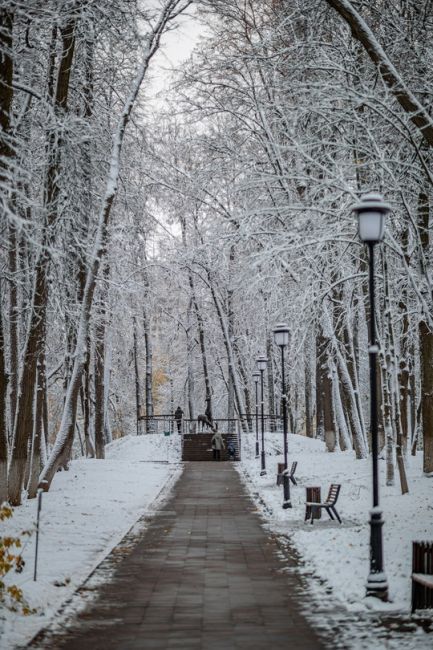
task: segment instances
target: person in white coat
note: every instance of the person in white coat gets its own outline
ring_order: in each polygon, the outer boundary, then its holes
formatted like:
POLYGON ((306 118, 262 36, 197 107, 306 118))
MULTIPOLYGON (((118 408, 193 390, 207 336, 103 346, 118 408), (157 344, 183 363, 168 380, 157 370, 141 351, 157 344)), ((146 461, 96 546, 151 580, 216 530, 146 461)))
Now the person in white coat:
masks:
POLYGON ((217 426, 215 426, 214 435, 212 436, 211 445, 213 452, 213 460, 217 461, 221 461, 221 450, 225 448, 224 441, 220 432, 218 431, 217 426))

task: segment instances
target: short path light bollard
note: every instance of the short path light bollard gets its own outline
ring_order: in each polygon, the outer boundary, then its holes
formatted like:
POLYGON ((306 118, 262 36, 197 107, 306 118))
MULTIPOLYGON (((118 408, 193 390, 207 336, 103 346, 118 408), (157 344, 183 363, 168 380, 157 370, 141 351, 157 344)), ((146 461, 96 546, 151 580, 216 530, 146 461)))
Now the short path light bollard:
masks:
POLYGON ((42 503, 42 496, 43 490, 39 488, 37 498, 37 509, 36 532, 35 556, 34 569, 34 573, 33 580, 36 581, 37 579, 37 571, 38 553, 39 539, 40 519, 40 515, 42 503))
POLYGON ((170 430, 165 430, 164 432, 164 436, 166 440, 166 451, 167 461, 166 459, 167 465, 169 462, 169 458, 170 436, 170 430))

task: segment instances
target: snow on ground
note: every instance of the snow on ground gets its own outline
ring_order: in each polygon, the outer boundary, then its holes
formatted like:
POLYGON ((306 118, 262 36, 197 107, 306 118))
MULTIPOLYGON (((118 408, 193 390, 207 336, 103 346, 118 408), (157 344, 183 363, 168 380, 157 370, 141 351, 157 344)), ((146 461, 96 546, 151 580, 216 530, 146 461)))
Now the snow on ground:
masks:
POLYGON ((306 568, 333 590, 333 596, 352 611, 376 608, 383 610, 409 610, 411 591, 411 560, 413 540, 433 540, 433 502, 432 497, 433 479, 422 475, 422 454, 407 459, 409 494, 401 496, 397 468, 395 486, 385 486, 385 461, 379 462, 381 484, 380 499, 385 521, 383 530, 385 569, 388 578, 391 603, 385 604, 373 598, 365 598, 365 584, 369 569, 369 513, 372 498, 371 459, 357 460, 353 452, 327 453, 323 442, 298 435, 288 435, 289 462, 298 461, 296 475, 298 486, 291 485, 292 509, 282 510, 282 487, 276 487, 277 462, 282 462, 282 433, 268 433, 265 440, 267 476, 260 477, 260 460, 255 458, 255 435, 244 435, 242 443, 244 460, 237 466, 250 492, 257 501, 261 500, 262 513, 271 530, 287 535, 306 563, 306 568), (320 520, 304 523, 306 486, 321 486, 322 501, 326 498, 330 483, 342 483, 337 508, 343 523, 332 522, 324 510, 320 520))
MULTIPOLYGON (((31 606, 37 608, 37 614, 26 617, 3 610, 0 611, 0 649, 23 646, 40 628, 46 626, 60 606, 122 538, 138 519, 156 505, 178 478, 180 471, 180 436, 144 435, 139 437, 128 436, 108 445, 105 460, 83 459, 73 461, 68 472, 57 473, 49 493, 43 494, 40 524, 39 555, 37 581, 33 581, 35 538, 34 533, 26 542, 23 554, 26 564, 22 574, 12 574, 9 581, 22 588, 31 606)), ((36 500, 32 499, 15 509, 12 519, 2 523, 0 535, 16 535, 22 530, 32 528, 36 520, 36 500)))

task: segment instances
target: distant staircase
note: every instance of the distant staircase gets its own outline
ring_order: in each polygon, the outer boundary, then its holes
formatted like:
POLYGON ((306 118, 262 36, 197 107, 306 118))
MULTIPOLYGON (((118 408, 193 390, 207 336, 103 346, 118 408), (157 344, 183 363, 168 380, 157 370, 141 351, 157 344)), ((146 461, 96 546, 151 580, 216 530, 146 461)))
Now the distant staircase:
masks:
MULTIPOLYGON (((213 453, 211 447, 212 433, 186 433, 183 435, 182 454, 182 460, 187 461, 212 461, 213 457, 213 453)), ((235 455, 234 460, 240 461, 240 453, 238 437, 236 433, 230 434, 221 433, 226 447, 221 452, 221 461, 229 460, 229 455, 227 451, 227 447, 230 441, 231 441, 235 450, 235 455)))

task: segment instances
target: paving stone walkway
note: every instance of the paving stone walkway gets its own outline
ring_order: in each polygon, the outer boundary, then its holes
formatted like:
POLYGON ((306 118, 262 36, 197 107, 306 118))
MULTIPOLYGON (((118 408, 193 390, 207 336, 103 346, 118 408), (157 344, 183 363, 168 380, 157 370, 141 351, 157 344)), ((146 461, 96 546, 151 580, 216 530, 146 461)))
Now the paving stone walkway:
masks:
POLYGON ((253 504, 246 494, 237 473, 230 463, 188 463, 170 498, 135 545, 118 563, 111 579, 100 586, 96 599, 61 631, 52 631, 38 637, 31 647, 77 650, 151 650, 155 649, 216 650, 288 650, 320 650, 325 647, 301 614, 302 604, 296 601, 299 584, 293 572, 285 573, 278 557, 278 547, 274 539, 263 530, 253 504))

